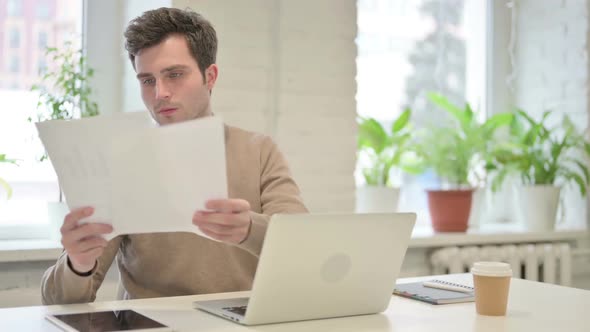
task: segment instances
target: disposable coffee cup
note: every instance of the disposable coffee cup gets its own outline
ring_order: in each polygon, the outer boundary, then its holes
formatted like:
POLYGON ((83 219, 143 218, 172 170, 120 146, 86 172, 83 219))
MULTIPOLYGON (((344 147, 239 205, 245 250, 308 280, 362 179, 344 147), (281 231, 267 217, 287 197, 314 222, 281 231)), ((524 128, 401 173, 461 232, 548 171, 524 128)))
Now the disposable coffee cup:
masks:
POLYGON ((471 272, 473 276, 475 292, 475 301, 477 313, 481 315, 496 316, 504 316, 506 313, 509 291, 510 282, 512 275, 512 271, 509 264, 498 262, 475 262, 472 268, 471 272))

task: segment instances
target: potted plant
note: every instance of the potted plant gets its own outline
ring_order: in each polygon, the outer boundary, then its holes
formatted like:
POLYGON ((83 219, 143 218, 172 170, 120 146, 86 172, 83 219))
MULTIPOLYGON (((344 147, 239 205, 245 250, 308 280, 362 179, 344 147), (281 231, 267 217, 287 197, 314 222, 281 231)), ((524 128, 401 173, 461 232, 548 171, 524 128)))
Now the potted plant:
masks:
POLYGON ((411 115, 411 109, 406 109, 394 120, 392 126, 387 130, 376 119, 359 117, 358 122, 358 134, 357 145, 362 175, 365 181, 365 186, 357 188, 356 197, 356 212, 396 212, 399 199, 399 188, 393 188, 390 180, 392 171, 396 169, 410 171, 411 167, 410 163, 406 163, 406 155, 411 152, 410 147, 411 134, 409 122, 411 115))
POLYGON ((590 144, 583 134, 577 130, 568 116, 564 115, 560 124, 550 127, 546 124, 553 112, 545 111, 538 122, 522 110, 517 110, 510 126, 510 139, 508 143, 499 147, 495 164, 491 168, 495 173, 495 177, 492 183, 494 189, 500 188, 507 175, 514 174, 518 176, 522 185, 514 187, 515 201, 520 221, 530 230, 541 231, 553 230, 556 221, 560 195, 562 186, 570 183, 576 185, 581 196, 585 196, 590 182, 590 175, 587 164, 587 159, 590 155, 590 144))
MULTIPOLYGON (((87 59, 82 49, 75 49, 69 41, 61 48, 50 47, 46 49, 46 55, 49 59, 48 63, 53 64, 54 69, 46 68, 42 74, 41 83, 33 85, 31 90, 39 92, 39 98, 37 104, 37 119, 28 118, 30 122, 40 122, 50 120, 65 120, 83 117, 95 116, 99 114, 97 103, 91 100, 92 90, 89 85, 89 80, 94 76, 94 70, 87 65, 87 59)), ((47 160, 47 156, 45 152, 39 161, 47 160)), ((62 194, 60 189, 59 202, 62 202, 62 194)))
POLYGON ((74 49, 70 42, 66 42, 63 48, 50 47, 46 49, 46 56, 50 59, 49 63, 55 64, 55 70, 45 68, 41 79, 42 83, 33 85, 31 91, 39 91, 39 99, 37 105, 37 121, 42 121, 60 119, 69 119, 99 115, 97 103, 90 99, 92 91, 88 83, 94 74, 94 70, 87 65, 87 59, 82 49, 74 49))
MULTIPOLYGON (((0 186, 3 187, 6 192, 6 199, 10 199, 12 195, 12 188, 7 181, 0 177, 0 186)), ((0 163, 9 163, 16 164, 16 160, 10 159, 7 158, 5 154, 0 154, 0 163)))
POLYGON ((434 105, 443 110, 450 116, 450 121, 445 125, 433 126, 419 133, 416 139, 415 148, 419 157, 422 171, 430 169, 442 180, 442 189, 427 189, 428 199, 428 204, 434 230, 438 232, 462 232, 466 231, 470 214, 474 189, 478 186, 485 184, 485 167, 494 143, 494 137, 497 129, 510 123, 512 115, 508 113, 497 114, 480 123, 468 102, 461 108, 453 104, 444 96, 434 93, 429 93, 428 98, 434 105))

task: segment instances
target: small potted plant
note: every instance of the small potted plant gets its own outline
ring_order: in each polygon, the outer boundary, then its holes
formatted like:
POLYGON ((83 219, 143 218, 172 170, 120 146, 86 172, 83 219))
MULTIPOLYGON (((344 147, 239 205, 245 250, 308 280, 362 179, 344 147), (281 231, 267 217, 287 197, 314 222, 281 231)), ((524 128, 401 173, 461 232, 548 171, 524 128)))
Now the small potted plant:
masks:
POLYGON ((489 118, 483 123, 479 122, 469 103, 461 108, 449 102, 447 98, 439 94, 430 93, 427 98, 439 108, 445 111, 450 117, 448 124, 433 126, 419 133, 416 138, 415 148, 419 156, 422 171, 431 170, 441 179, 441 188, 427 190, 429 209, 434 230, 438 232, 462 232, 466 231, 470 214, 474 189, 485 183, 485 167, 494 143, 494 137, 497 129, 510 123, 512 115, 508 113, 497 114, 489 118))
POLYGON ((358 118, 358 150, 359 164, 366 185, 356 189, 356 212, 396 212, 399 199, 399 188, 392 187, 391 176, 394 169, 410 171, 411 167, 410 163, 406 163, 407 155, 411 153, 410 146, 411 137, 410 124, 411 110, 406 108, 393 122, 392 126, 387 131, 383 125, 373 118, 358 118))
POLYGON ((529 230, 538 231, 553 230, 557 217, 557 210, 562 186, 570 183, 576 185, 581 196, 586 196, 588 186, 590 182, 590 175, 586 160, 590 155, 590 144, 581 132, 577 130, 575 126, 567 115, 563 116, 561 123, 556 126, 548 127, 547 122, 553 112, 545 111, 538 122, 522 110, 517 110, 510 126, 510 138, 508 143, 500 146, 495 163, 490 167, 495 173, 492 185, 493 189, 499 188, 508 175, 514 174, 520 179, 521 185, 514 187, 515 201, 519 219, 529 230))
MULTIPOLYGON (((69 119, 99 115, 97 103, 91 100, 92 90, 89 85, 89 80, 94 76, 94 70, 87 65, 87 61, 82 49, 75 49, 70 42, 66 42, 63 48, 59 48, 50 47, 46 49, 46 55, 50 61, 48 61, 56 66, 54 70, 48 69, 44 69, 40 84, 34 84, 30 90, 39 92, 39 99, 37 105, 37 121, 42 121, 60 119, 69 119)), ((34 121, 30 117, 28 121, 34 121)))
MULTIPOLYGON (((37 119, 29 118, 29 122, 39 122, 51 120, 65 120, 83 117, 95 116, 99 114, 97 103, 91 100, 92 90, 89 85, 89 80, 94 76, 94 70, 87 65, 87 59, 82 49, 75 49, 69 41, 61 48, 50 47, 45 50, 48 61, 55 67, 46 68, 42 74, 41 83, 33 85, 31 90, 39 92, 39 98, 37 104, 37 119)), ((47 156, 45 152, 39 161, 47 160, 47 156)), ((59 202, 62 202, 62 194, 60 189, 59 202)))

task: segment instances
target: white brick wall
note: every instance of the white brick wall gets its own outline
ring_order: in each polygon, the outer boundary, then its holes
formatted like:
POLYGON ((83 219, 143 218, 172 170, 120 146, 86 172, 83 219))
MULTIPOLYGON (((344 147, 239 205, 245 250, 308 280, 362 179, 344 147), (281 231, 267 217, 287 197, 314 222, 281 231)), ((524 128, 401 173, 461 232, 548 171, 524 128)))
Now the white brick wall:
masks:
MULTIPOLYGON (((514 96, 514 103, 538 118, 545 109, 552 109, 569 115, 581 130, 587 128, 589 123, 589 109, 588 88, 589 78, 588 55, 590 50, 588 42, 590 38, 588 27, 588 0, 578 0, 556 1, 550 0, 517 0, 517 22, 515 51, 516 59, 516 76, 514 96)), ((570 187, 565 190, 563 197, 566 210, 565 220, 566 226, 578 228, 588 224, 587 209, 587 199, 581 198, 576 188, 570 187)), ((573 256, 573 286, 588 289, 590 282, 590 259, 586 256, 573 256)))
POLYGON ((530 112, 538 115, 545 109, 552 108, 565 112, 579 121, 584 128, 587 123, 588 113, 587 86, 588 82, 586 33, 588 28, 586 0, 549 1, 521 0, 516 3, 518 14, 516 36, 517 40, 516 47, 516 85, 515 98, 516 102, 530 112))
POLYGON ((203 0, 179 0, 172 3, 177 8, 189 7, 201 13, 211 21, 218 32, 219 44, 218 62, 221 74, 213 97, 213 110, 231 124, 272 135, 286 155, 296 179, 301 187, 306 204, 314 212, 354 211, 354 177, 356 142, 356 103, 354 97, 356 93, 356 47, 354 41, 356 34, 356 2, 352 0, 305 0, 301 1, 283 0, 235 1, 230 7, 226 1, 203 0))
MULTIPOLYGON (((588 47, 587 43, 588 23, 587 0, 576 0, 560 1, 518 0, 516 8, 517 12, 515 53, 516 57, 514 95, 514 103, 538 119, 543 111, 550 109, 567 114, 582 129, 586 128, 588 123, 588 47)), ((581 197, 575 187, 565 189, 566 222, 568 226, 579 227, 586 223, 586 200, 581 197)), ((560 115, 553 118, 556 122, 561 120, 560 115)))

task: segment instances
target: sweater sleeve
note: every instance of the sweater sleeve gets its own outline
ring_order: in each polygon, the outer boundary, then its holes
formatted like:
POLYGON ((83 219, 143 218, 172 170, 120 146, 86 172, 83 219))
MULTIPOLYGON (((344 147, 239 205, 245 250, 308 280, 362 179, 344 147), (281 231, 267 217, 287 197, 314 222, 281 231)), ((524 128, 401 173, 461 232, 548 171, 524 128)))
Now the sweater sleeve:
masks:
POLYGON ((270 137, 264 137, 261 147, 261 173, 260 180, 262 213, 250 212, 252 222, 249 234, 245 240, 237 246, 246 250, 256 256, 260 255, 261 250, 268 223, 272 215, 276 213, 307 213, 308 211, 303 202, 300 195, 300 190, 292 176, 286 160, 270 137))
POLYGON ((102 255, 98 258, 97 263, 89 276, 81 276, 75 273, 70 267, 68 263, 68 255, 64 250, 58 259, 55 265, 51 266, 44 274, 41 281, 42 301, 44 305, 58 304, 85 303, 94 301, 96 297, 96 293, 101 284, 117 253, 122 240, 122 236, 118 236, 110 240, 102 255))

